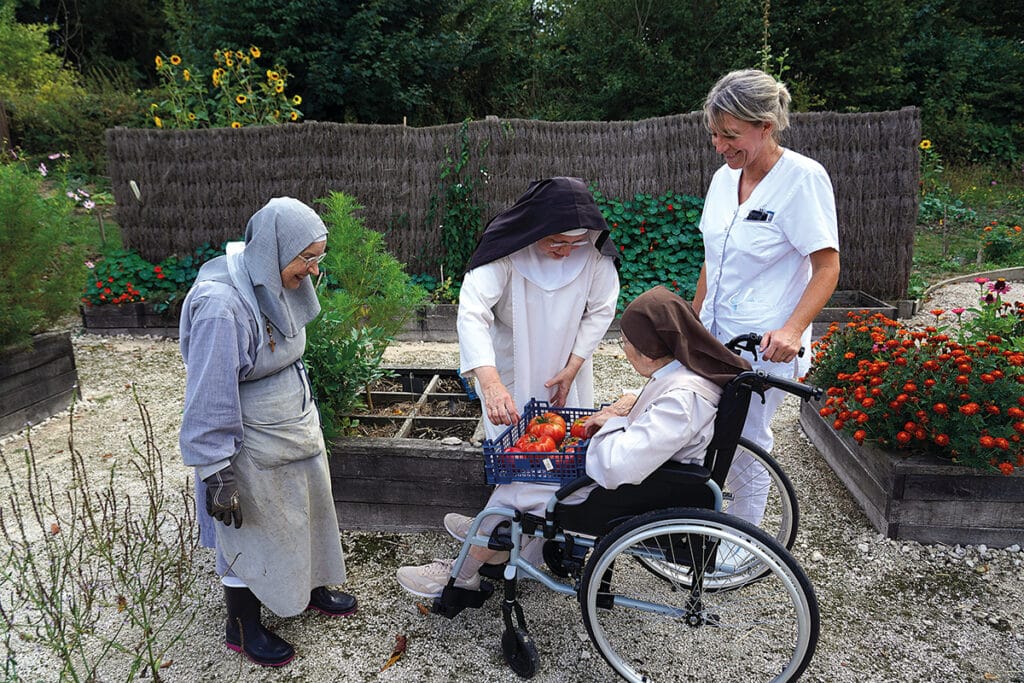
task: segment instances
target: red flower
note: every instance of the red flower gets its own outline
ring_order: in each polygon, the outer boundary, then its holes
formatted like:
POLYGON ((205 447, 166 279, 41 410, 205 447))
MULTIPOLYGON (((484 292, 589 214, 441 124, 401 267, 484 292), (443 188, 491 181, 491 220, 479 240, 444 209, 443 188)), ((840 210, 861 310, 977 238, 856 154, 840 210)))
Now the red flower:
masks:
POLYGON ((898 444, 905 445, 911 441, 912 437, 908 432, 904 431, 898 431, 895 437, 898 444))
POLYGON ((948 446, 950 440, 948 435, 941 433, 934 437, 934 442, 938 445, 943 447, 948 446))
POLYGON ((994 441, 996 447, 1002 450, 1009 450, 1009 441, 1005 438, 1001 437, 997 437, 994 441))
POLYGON ((154 266, 153 271, 155 273, 161 273, 162 271, 162 267, 158 265, 156 266, 154 266))
POLYGON ((934 412, 941 415, 945 415, 948 414, 948 406, 944 403, 936 403, 933 407, 934 412))
POLYGON ((1001 473, 1008 476, 1012 474, 1014 469, 1013 465, 1008 462, 1003 462, 998 466, 1001 473))
POLYGON ((858 429, 853 433, 852 438, 859 444, 863 443, 866 436, 866 432, 862 429, 858 429))
POLYGON ((968 416, 977 414, 980 408, 979 404, 972 402, 966 404, 959 407, 959 411, 963 414, 968 416))
POLYGON ((979 442, 983 447, 988 448, 994 447, 995 443, 995 439, 989 435, 984 435, 979 438, 979 442))

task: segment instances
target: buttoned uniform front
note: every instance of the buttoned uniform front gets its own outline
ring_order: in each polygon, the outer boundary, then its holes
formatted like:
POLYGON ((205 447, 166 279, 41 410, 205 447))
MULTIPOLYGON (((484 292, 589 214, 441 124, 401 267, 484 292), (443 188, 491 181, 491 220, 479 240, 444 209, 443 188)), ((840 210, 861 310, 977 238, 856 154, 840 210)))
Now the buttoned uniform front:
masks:
MULTIPOLYGON (((781 328, 793 312, 811 278, 810 254, 823 249, 839 249, 838 230, 832 183, 823 167, 818 162, 785 148, 777 161, 741 205, 739 201, 739 186, 742 170, 723 165, 715 174, 708 191, 700 225, 704 240, 707 290, 699 314, 702 323, 721 342, 751 331, 760 334, 781 328)), ((780 390, 768 390, 764 404, 758 399, 752 399, 743 435, 769 452, 774 444, 769 422, 785 396, 780 390)), ((806 354, 790 363, 777 363, 760 359, 753 366, 774 375, 797 377, 807 372, 810 360, 811 326, 806 327, 800 340, 806 354)), ((734 472, 751 470, 739 455, 733 467, 734 472)), ((743 517, 745 510, 730 510, 743 517)))

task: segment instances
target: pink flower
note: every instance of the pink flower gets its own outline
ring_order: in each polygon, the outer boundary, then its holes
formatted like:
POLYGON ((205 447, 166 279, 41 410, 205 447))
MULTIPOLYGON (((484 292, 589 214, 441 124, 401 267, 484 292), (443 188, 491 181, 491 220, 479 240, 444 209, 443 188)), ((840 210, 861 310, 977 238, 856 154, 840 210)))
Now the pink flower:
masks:
POLYGON ((87 210, 91 210, 96 206, 95 202, 90 199, 87 200, 83 202, 83 207, 87 210))
POLYGON ((84 264, 88 269, 92 269, 95 268, 95 264, 91 261, 88 260, 84 262, 84 264))
POLYGON ((962 307, 956 307, 958 308, 954 308, 950 309, 952 313, 953 313, 959 317, 960 316, 966 311, 966 309, 962 307))
POLYGON ((40 163, 38 169, 39 173, 44 177, 48 176, 48 170, 45 164, 46 163, 40 163))
POLYGON ((49 155, 48 158, 51 160, 55 160, 60 159, 63 155, 64 154, 57 152, 59 153, 54 153, 49 155))
POLYGON ((978 277, 973 280, 978 284, 984 284, 988 282, 988 278, 984 277, 978 277))

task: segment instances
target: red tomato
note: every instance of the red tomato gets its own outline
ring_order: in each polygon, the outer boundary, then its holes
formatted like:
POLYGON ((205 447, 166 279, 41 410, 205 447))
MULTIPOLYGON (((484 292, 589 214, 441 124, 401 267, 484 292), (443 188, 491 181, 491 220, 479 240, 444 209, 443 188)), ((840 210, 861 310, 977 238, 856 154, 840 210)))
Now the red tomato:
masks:
POLYGON ((580 439, 587 439, 587 431, 583 424, 586 422, 587 417, 582 417, 577 419, 572 423, 570 431, 570 436, 580 439))
POLYGON ((557 445, 551 437, 543 435, 539 436, 533 434, 527 433, 517 441, 515 447, 517 451, 526 452, 553 452, 557 450, 557 445))
POLYGON ((527 426, 527 433, 537 436, 549 436, 556 445, 561 443, 565 436, 566 430, 565 422, 563 418, 555 413, 551 412, 546 412, 544 414, 534 417, 527 426))

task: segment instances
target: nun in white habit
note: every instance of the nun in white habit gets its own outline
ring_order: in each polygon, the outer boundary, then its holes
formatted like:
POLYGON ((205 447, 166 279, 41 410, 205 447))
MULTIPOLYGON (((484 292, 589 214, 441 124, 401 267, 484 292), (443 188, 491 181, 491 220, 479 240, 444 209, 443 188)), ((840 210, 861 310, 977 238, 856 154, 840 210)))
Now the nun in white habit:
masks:
POLYGON ((586 184, 578 178, 558 177, 533 182, 513 206, 490 220, 472 258, 461 288, 457 326, 459 339, 461 374, 474 379, 483 407, 487 437, 496 438, 506 425, 516 423, 526 402, 532 398, 549 401, 556 406, 591 407, 594 400, 591 356, 614 318, 619 289, 616 250, 608 235, 608 228, 586 184))
POLYGON ((280 616, 292 616, 311 608, 331 616, 345 616, 357 611, 355 597, 325 587, 345 582, 345 569, 319 417, 301 358, 305 348, 305 327, 321 310, 309 275, 316 275, 326 247, 327 227, 311 208, 293 198, 274 198, 250 218, 243 242, 229 243, 226 255, 205 263, 183 304, 180 326, 180 347, 188 374, 180 441, 184 463, 195 468, 198 515, 203 546, 216 547, 217 572, 223 580, 227 612, 226 645, 264 666, 282 666, 295 654, 291 644, 263 627, 260 618, 261 603, 280 616))

